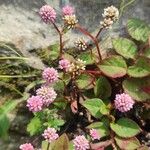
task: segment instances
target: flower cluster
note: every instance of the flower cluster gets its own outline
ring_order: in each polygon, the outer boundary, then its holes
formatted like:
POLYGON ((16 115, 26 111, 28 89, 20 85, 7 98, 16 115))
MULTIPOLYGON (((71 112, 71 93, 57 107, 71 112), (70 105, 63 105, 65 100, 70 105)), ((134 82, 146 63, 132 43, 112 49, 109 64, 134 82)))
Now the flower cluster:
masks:
POLYGON ((41 111, 43 106, 43 102, 41 97, 39 96, 34 96, 30 97, 27 101, 27 107, 28 107, 30 111, 35 112, 41 111))
POLYGON ((67 27, 69 29, 73 29, 78 22, 77 18, 76 20, 76 15, 66 15, 63 17, 64 23, 67 27))
POLYGON ((134 101, 128 94, 123 93, 121 94, 117 94, 115 100, 114 99, 115 107, 115 108, 119 110, 121 112, 126 112, 133 108, 133 106, 135 102, 134 101))
POLYGON ((20 150, 34 150, 34 148, 31 143, 26 143, 21 145, 20 145, 19 149, 20 147, 20 150))
POLYGON ((44 132, 42 135, 46 140, 50 143, 58 138, 60 136, 55 132, 57 131, 53 128, 49 128, 49 126, 44 132))
POLYGON ((79 50, 83 50, 83 51, 87 49, 87 45, 84 39, 83 38, 79 38, 76 42, 75 40, 75 45, 79 50))
POLYGON ((63 59, 59 61, 59 67, 60 69, 64 69, 66 71, 69 69, 70 65, 70 61, 66 59, 63 59))
POLYGON ((85 64, 86 62, 80 59, 77 59, 75 62, 71 63, 69 68, 68 71, 69 72, 73 74, 74 75, 80 74, 80 71, 85 70, 85 66, 86 68, 85 64))
POLYGON ((42 86, 42 87, 36 90, 36 94, 42 98, 43 104, 43 105, 48 106, 56 99, 57 95, 53 88, 51 87, 46 86, 42 86))
POLYGON ((43 6, 40 10, 39 13, 43 21, 46 23, 54 22, 56 18, 56 13, 54 9, 50 6, 48 5, 43 6))
POLYGON ((98 131, 95 129, 91 129, 90 131, 90 135, 93 141, 94 140, 99 140, 100 139, 100 135, 98 131))
POLYGON ((42 74, 43 79, 48 83, 53 83, 57 81, 58 79, 58 74, 57 69, 56 71, 53 67, 49 68, 49 67, 45 69, 44 70, 42 74))
POLYGON ((78 136, 73 140, 73 142, 75 150, 86 150, 90 148, 89 143, 89 141, 82 135, 78 136))
POLYGON ((104 28, 111 28, 112 24, 117 20, 118 20, 119 16, 119 11, 116 7, 112 6, 108 7, 104 9, 104 13, 102 15, 104 19, 104 20, 100 22, 101 26, 104 28))
POLYGON ((74 8, 68 5, 67 5, 62 8, 62 12, 64 16, 67 15, 73 15, 75 11, 74 12, 74 8))

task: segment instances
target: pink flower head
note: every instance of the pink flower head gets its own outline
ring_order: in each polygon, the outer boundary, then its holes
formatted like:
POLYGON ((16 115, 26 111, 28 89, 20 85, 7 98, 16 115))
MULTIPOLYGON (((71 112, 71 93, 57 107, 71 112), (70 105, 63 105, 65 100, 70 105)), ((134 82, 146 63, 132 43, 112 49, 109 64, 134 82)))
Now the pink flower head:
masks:
POLYGON ((43 102, 40 96, 34 96, 30 97, 27 101, 27 105, 26 105, 29 109, 30 111, 35 112, 41 111, 43 106, 43 102))
POLYGON ((64 16, 67 15, 73 15, 74 13, 74 8, 68 5, 67 5, 63 7, 62 10, 64 16))
POLYGON ((98 131, 95 129, 91 129, 90 131, 90 135, 93 141, 94 140, 99 140, 100 139, 100 135, 98 131))
POLYGON ((76 150, 86 150, 90 148, 89 143, 89 142, 82 134, 81 136, 77 136, 73 141, 75 149, 76 150))
POLYGON ((66 59, 63 59, 59 61, 59 68, 62 69, 66 70, 67 71, 70 66, 70 62, 66 59))
POLYGON ((53 83, 58 80, 58 74, 57 69, 56 71, 53 67, 49 68, 49 67, 45 69, 44 70, 42 75, 44 80, 46 80, 47 83, 53 83))
POLYGON ((19 149, 20 147, 20 150, 34 150, 34 148, 31 143, 26 143, 21 145, 20 145, 19 149))
POLYGON ((50 143, 58 138, 60 136, 55 132, 57 131, 53 128, 49 128, 49 127, 45 130, 43 131, 45 132, 41 135, 50 143))
POLYGON ((51 104, 55 99, 57 95, 53 88, 51 87, 44 86, 36 90, 36 94, 42 98, 43 102, 44 105, 49 106, 49 104, 51 104))
POLYGON ((45 23, 54 22, 56 18, 56 13, 54 9, 50 6, 48 5, 44 5, 46 6, 42 6, 40 9, 39 13, 42 19, 45 23))
POLYGON ((115 100, 114 99, 115 107, 115 108, 119 110, 121 112, 126 112, 133 108, 133 106, 135 102, 134 101, 128 94, 123 93, 121 94, 117 94, 115 100))

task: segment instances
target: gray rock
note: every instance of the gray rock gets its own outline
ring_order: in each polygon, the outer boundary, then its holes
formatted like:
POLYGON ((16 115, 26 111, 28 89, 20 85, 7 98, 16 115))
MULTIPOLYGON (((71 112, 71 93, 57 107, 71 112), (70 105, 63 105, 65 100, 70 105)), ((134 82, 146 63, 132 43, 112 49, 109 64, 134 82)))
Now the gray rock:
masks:
MULTIPOLYGON (((83 0, 79 1, 75 0, 45 0, 47 1, 41 0, 36 1, 34 0, 25 0, 27 1, 21 0, 0 0, 0 41, 10 42, 14 44, 22 51, 26 54, 26 51, 32 49, 42 47, 46 47, 51 44, 55 43, 58 39, 57 35, 52 26, 44 24, 40 19, 38 12, 39 8, 46 3, 46 2, 55 7, 60 15, 60 6, 65 4, 70 3, 76 8, 77 15, 79 19, 79 22, 93 32, 95 31, 95 28, 99 26, 99 22, 104 8, 110 5, 114 5, 119 7, 120 3, 120 0, 83 0)), ((150 20, 150 15, 149 17, 150 10, 149 8, 150 4, 150 0, 135 0, 133 4, 129 6, 128 11, 125 12, 120 22, 123 25, 126 24, 126 20, 131 17, 137 17, 146 20, 150 20)), ((71 44, 79 34, 75 32, 67 34, 64 39, 70 39, 71 44), (71 38, 68 36, 71 35, 71 38)), ((118 33, 122 27, 120 29, 117 25, 118 33)), ((60 22, 60 17, 58 17, 58 18, 60 22)))

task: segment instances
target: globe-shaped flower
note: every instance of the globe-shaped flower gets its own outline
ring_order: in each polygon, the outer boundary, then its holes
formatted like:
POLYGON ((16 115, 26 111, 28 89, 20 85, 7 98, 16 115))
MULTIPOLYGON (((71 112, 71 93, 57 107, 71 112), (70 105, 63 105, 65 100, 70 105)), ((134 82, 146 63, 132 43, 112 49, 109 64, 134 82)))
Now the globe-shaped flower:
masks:
POLYGON ((56 18, 56 13, 54 9, 50 6, 48 5, 44 5, 46 6, 41 7, 39 13, 42 19, 45 23, 54 22, 56 18))
POLYGON ((21 145, 20 145, 19 149, 20 147, 20 150, 34 150, 34 148, 31 143, 26 143, 21 145))
POLYGON ((83 136, 77 136, 73 141, 75 149, 76 150, 86 150, 90 148, 88 140, 82 135, 83 136))
POLYGON ((68 29, 73 29, 76 25, 78 22, 77 18, 76 20, 76 15, 65 15, 63 19, 64 21, 65 26, 66 25, 68 29))
POLYGON ((67 71, 70 66, 70 64, 69 60, 65 59, 63 59, 59 61, 59 68, 62 69, 66 70, 67 71))
POLYGON ((34 96, 30 97, 27 101, 27 107, 28 107, 30 111, 35 112, 41 111, 43 106, 43 102, 40 96, 34 96))
POLYGON ((90 135, 93 141, 94 140, 99 140, 100 139, 100 135, 98 131, 95 129, 91 129, 90 131, 90 135))
POLYGON ((117 94, 115 100, 114 99, 115 108, 119 110, 121 112, 126 112, 133 108, 133 106, 135 102, 134 101, 128 94, 123 93, 121 94, 117 94))
POLYGON ((74 8, 68 5, 64 6, 62 9, 63 15, 70 15, 74 14, 74 8))
POLYGON ((52 87, 44 86, 36 90, 36 94, 41 97, 43 101, 43 105, 48 106, 50 105, 48 104, 50 104, 54 101, 57 96, 57 95, 53 88, 52 87))
POLYGON ((112 6, 108 7, 104 9, 104 13, 101 15, 105 18, 110 18, 114 21, 116 21, 118 19, 119 15, 119 11, 116 7, 112 6))
POLYGON ((53 83, 57 81, 58 79, 58 74, 57 69, 56 71, 53 67, 49 68, 49 67, 45 69, 44 70, 42 74, 43 79, 48 83, 53 83))
POLYGON ((49 126, 44 132, 42 135, 46 140, 50 143, 58 138, 60 136, 55 132, 57 131, 53 128, 49 128, 49 126))
POLYGON ((79 38, 76 42, 75 40, 75 45, 79 50, 83 50, 83 51, 87 49, 87 45, 84 39, 83 38, 79 38))

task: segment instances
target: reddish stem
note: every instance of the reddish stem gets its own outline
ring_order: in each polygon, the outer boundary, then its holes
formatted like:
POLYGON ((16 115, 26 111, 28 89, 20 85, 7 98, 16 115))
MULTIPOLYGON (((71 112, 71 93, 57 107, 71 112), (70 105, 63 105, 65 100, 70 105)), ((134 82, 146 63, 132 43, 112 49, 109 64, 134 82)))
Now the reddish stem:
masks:
POLYGON ((85 70, 82 72, 90 74, 100 75, 103 74, 99 71, 89 70, 85 70))
POLYGON ((83 28, 78 24, 76 26, 77 30, 78 29, 84 34, 90 37, 95 44, 95 46, 96 46, 99 57, 99 58, 101 62, 102 58, 101 55, 100 50, 97 39, 90 34, 87 30, 83 28))
POLYGON ((60 48, 60 56, 58 57, 62 58, 63 51, 63 47, 62 34, 63 36, 62 31, 60 31, 56 24, 52 22, 52 23, 54 27, 58 33, 59 34, 60 48))
POLYGON ((100 28, 96 36, 95 37, 97 40, 100 34, 103 29, 104 28, 100 28))

